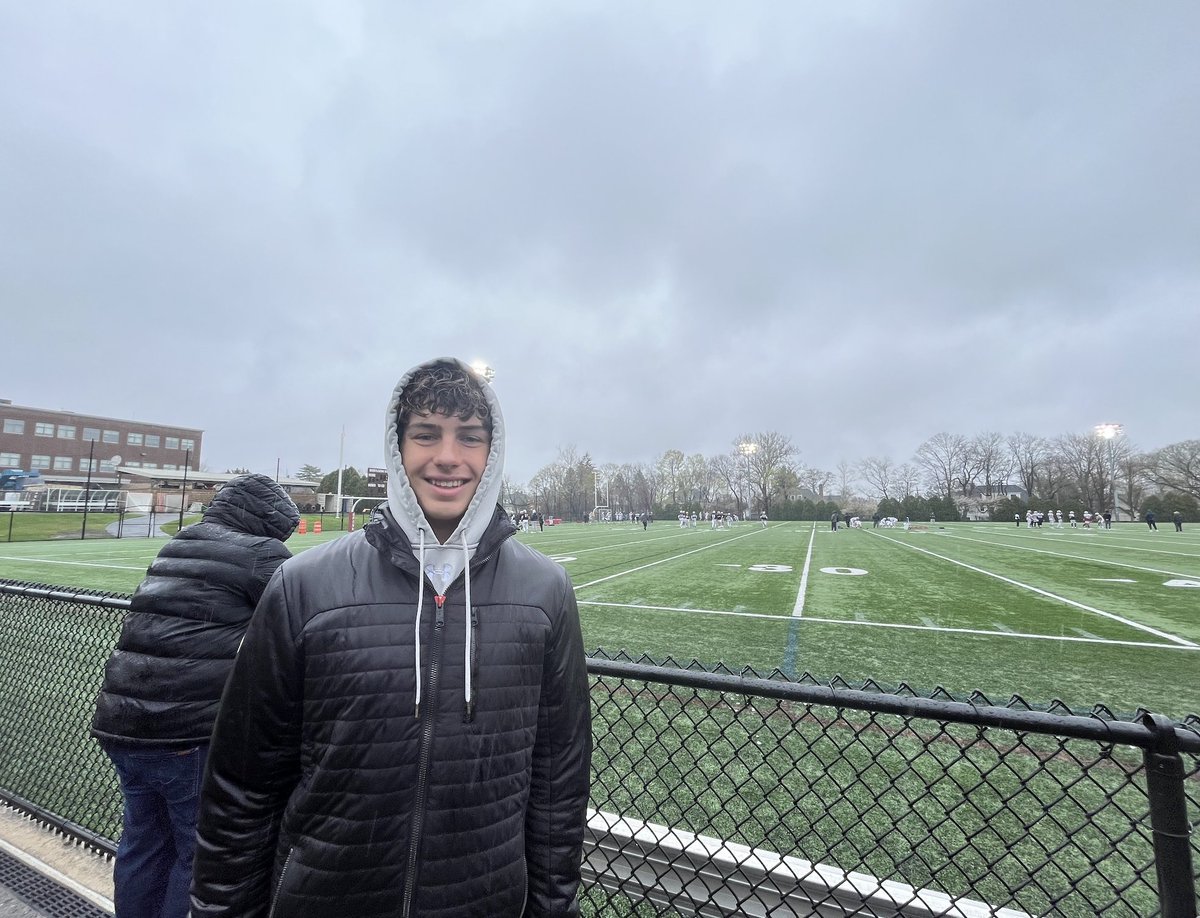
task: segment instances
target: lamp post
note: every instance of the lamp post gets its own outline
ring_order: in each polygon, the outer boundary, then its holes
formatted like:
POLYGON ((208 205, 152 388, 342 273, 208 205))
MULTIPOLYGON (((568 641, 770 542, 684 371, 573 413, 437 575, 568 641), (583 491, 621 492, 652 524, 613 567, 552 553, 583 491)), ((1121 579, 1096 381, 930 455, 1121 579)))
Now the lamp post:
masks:
POLYGON ((747 497, 746 506, 746 515, 749 515, 751 509, 750 464, 750 457, 758 450, 758 443, 747 441, 739 444, 738 448, 744 457, 745 461, 745 470, 746 492, 747 497))
POLYGON ((1113 512, 1114 521, 1119 519, 1119 513, 1117 497, 1117 478, 1115 456, 1115 439, 1123 434, 1123 424, 1107 422, 1095 426, 1094 430, 1097 436, 1107 441, 1109 457, 1112 488, 1113 512))

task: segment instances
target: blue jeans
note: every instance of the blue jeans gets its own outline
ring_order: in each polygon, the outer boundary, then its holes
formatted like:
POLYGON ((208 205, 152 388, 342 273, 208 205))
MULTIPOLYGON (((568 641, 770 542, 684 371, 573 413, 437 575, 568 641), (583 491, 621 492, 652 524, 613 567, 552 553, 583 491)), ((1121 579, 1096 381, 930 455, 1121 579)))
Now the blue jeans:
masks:
POLYGON ((188 913, 200 788, 209 746, 205 745, 184 750, 104 744, 103 748, 115 766, 124 800, 123 828, 114 869, 114 895, 116 918, 186 918, 188 913))

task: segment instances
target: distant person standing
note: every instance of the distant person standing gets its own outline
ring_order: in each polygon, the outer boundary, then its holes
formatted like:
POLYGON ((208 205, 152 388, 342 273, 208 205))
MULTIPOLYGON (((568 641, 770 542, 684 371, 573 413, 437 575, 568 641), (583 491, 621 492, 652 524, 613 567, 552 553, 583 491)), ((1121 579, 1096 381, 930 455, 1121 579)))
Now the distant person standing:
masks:
POLYGON ((1175 531, 1179 532, 1183 532, 1182 523, 1183 521, 1181 512, 1177 510, 1172 513, 1172 519, 1175 527, 1175 531))
POLYGON ((123 827, 113 870, 116 918, 183 918, 188 914, 201 780, 222 692, 255 607, 276 568, 292 555, 283 543, 297 527, 300 513, 280 485, 264 475, 236 476, 215 495, 201 522, 181 529, 159 552, 133 597, 116 648, 108 660, 91 730, 115 766, 124 802, 123 827))
POLYGON ((840 513, 835 510, 831 516, 831 531, 837 532, 838 528, 838 524, 840 517, 840 513))
POLYGON ((765 510, 760 513, 760 521, 763 528, 767 528, 768 524, 768 515, 765 510))
POLYGON ((1103 514, 1104 526, 1105 529, 1111 529, 1113 514, 1111 510, 1105 510, 1103 514))
POLYGON ((1153 511, 1145 511, 1144 519, 1150 530, 1157 531, 1156 518, 1153 511))

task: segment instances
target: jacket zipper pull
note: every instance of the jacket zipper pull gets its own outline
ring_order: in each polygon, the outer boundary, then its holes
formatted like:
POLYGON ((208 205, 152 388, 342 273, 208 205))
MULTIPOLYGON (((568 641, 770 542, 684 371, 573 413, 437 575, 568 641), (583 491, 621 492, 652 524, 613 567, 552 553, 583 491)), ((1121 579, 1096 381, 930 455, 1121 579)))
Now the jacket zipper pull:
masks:
POLYGON ((435 625, 439 627, 444 626, 444 612, 445 594, 437 595, 435 594, 434 598, 436 609, 435 625))

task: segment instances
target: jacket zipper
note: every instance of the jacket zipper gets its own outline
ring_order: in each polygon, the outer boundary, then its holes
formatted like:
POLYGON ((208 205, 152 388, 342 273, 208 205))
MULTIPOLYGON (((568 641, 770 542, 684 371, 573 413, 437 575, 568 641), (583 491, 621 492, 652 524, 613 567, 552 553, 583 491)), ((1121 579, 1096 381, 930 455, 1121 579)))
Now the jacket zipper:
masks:
POLYGON ((437 708, 436 702, 440 672, 440 658, 444 642, 444 614, 445 594, 435 594, 436 613, 433 652, 429 667, 428 695, 431 703, 427 705, 422 713, 422 728, 415 802, 413 812, 402 912, 402 918, 409 918, 414 894, 418 859, 428 791, 428 775, 437 708))
POLYGON ((273 918, 278 906, 279 898, 286 872, 290 864, 295 849, 293 846, 289 851, 282 868, 276 886, 274 895, 269 913, 267 918, 273 918))

